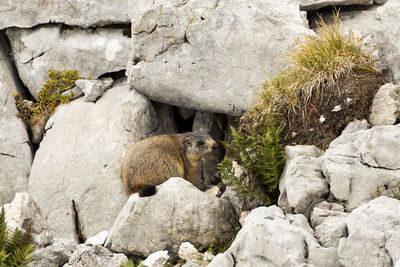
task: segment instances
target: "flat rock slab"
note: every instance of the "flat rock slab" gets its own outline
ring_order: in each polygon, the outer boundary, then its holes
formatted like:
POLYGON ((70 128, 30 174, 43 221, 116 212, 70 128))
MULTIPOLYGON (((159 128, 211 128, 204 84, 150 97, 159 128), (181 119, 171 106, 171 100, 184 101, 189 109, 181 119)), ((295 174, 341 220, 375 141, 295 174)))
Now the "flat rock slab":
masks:
POLYGON ((49 1, 35 0, 20 0, 16 1, 10 0, 2 0, 0 8, 0 30, 5 28, 12 27, 29 28, 39 24, 54 23, 61 23, 69 25, 74 25, 82 27, 88 27, 98 25, 121 24, 129 24, 130 1, 124 0, 115 0, 111 1, 105 0, 76 0, 72 1, 56 0, 49 1))
POLYGON ((304 12, 300 12, 298 4, 288 0, 272 0, 268 1, 256 0, 207 0, 169 1, 165 0, 149 1, 135 0, 133 6, 135 13, 132 19, 132 56, 129 74, 131 86, 147 95, 153 100, 169 104, 198 110, 235 115, 242 115, 257 99, 257 93, 266 79, 279 71, 284 64, 283 58, 289 47, 304 34, 312 34, 308 27, 304 12))
POLYGON ((154 252, 165 249, 177 255, 180 243, 187 241, 197 246, 201 245, 205 247, 215 242, 215 236, 223 238, 228 234, 233 232, 238 223, 238 219, 232 206, 229 201, 209 195, 199 190, 189 182, 181 178, 171 178, 157 187, 157 193, 153 196, 140 198, 137 193, 131 196, 112 227, 105 246, 114 251, 137 255, 147 256, 154 252))
POLYGON ((146 137, 155 130, 158 124, 149 100, 138 92, 131 91, 126 83, 119 83, 107 91, 96 103, 86 102, 81 98, 59 106, 53 115, 51 124, 36 154, 29 182, 29 190, 31 195, 41 208, 42 212, 47 218, 55 237, 75 240, 75 214, 79 220, 83 235, 88 238, 104 230, 108 230, 111 226, 127 199, 121 182, 121 168, 124 155, 130 145, 146 137))
POLYGON ((68 70, 77 70, 79 75, 85 78, 96 78, 105 73, 118 71, 126 69, 126 65, 129 58, 129 49, 130 39, 123 35, 123 29, 117 29, 100 28, 96 29, 81 29, 77 28, 67 29, 63 28, 62 25, 46 25, 44 26, 39 26, 33 29, 21 29, 15 28, 7 29, 6 33, 10 41, 16 66, 19 72, 21 80, 29 90, 32 95, 37 99, 37 94, 48 79, 48 70, 55 70, 59 71, 68 70))
POLYGON ((15 193, 27 190, 28 186, 28 178, 30 173, 32 161, 32 153, 29 144, 29 140, 27 132, 23 122, 17 116, 18 112, 14 101, 13 93, 17 93, 17 88, 21 88, 17 76, 13 71, 6 51, 4 48, 6 45, 0 37, 0 206, 13 200, 15 193))

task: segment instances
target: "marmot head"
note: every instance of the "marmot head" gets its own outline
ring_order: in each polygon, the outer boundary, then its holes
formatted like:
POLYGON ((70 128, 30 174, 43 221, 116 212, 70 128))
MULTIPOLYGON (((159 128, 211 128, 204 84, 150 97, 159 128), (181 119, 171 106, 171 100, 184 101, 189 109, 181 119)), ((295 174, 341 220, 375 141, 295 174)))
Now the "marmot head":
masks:
POLYGON ((183 138, 186 156, 190 162, 199 161, 217 148, 217 144, 208 134, 200 132, 189 132, 181 134, 183 138))

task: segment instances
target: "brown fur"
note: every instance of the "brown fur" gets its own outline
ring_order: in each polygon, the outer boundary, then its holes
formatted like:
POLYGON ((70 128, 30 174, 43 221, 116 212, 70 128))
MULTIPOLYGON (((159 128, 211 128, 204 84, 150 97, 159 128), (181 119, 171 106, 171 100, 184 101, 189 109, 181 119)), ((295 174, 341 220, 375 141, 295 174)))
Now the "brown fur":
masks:
POLYGON ((201 190, 205 190, 207 188, 199 177, 199 165, 201 160, 209 153, 216 148, 216 143, 211 137, 203 133, 193 133, 160 135, 145 139, 132 145, 126 154, 122 169, 122 177, 124 188, 127 194, 132 194, 138 192, 140 196, 149 196, 149 188, 154 187, 162 183, 171 177, 181 177, 189 181, 201 190), (204 145, 200 144, 204 141, 204 145))

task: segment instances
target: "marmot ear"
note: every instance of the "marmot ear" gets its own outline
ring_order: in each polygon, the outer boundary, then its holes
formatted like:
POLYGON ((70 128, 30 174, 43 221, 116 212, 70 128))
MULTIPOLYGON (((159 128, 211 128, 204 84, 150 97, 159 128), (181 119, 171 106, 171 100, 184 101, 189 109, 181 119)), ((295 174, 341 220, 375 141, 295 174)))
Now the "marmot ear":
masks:
POLYGON ((187 138, 186 136, 185 141, 188 145, 191 145, 192 144, 192 140, 188 137, 187 138))

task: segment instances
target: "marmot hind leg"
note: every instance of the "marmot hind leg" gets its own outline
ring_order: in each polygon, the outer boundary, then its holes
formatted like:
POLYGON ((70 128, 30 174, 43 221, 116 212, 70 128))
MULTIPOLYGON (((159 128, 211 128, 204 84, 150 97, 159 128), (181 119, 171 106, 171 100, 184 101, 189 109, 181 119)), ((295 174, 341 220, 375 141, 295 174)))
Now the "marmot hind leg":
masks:
POLYGON ((139 190, 139 196, 141 197, 145 197, 154 195, 156 192, 156 186, 152 185, 142 185, 140 189, 139 190))

